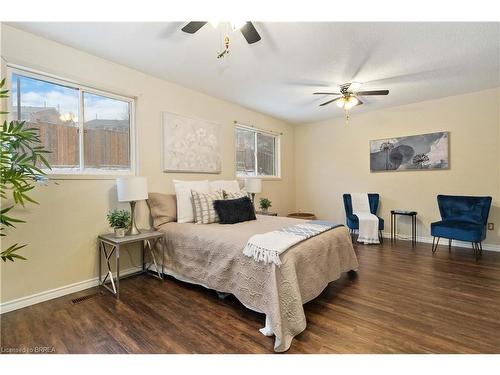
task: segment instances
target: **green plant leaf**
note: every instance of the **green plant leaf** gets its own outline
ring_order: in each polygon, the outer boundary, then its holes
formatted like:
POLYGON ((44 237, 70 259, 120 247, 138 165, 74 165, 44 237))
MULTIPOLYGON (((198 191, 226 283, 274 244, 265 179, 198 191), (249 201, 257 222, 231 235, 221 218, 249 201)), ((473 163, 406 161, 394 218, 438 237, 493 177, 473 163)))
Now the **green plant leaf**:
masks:
POLYGON ((5 262, 7 261, 5 260, 14 261, 15 258, 16 259, 27 260, 26 258, 18 254, 16 254, 17 251, 27 246, 26 244, 22 245, 15 244, 13 245, 12 245, 7 249, 1 252, 0 253, 0 258, 5 262))
MULTIPOLYGON (((11 194, 15 204, 2 209, 0 213, 0 236, 5 237, 4 229, 8 227, 15 228, 14 224, 22 223, 26 221, 6 215, 13 207, 18 204, 23 206, 28 203, 38 204, 29 194, 36 187, 36 182, 43 178, 46 174, 40 167, 40 164, 50 169, 50 165, 43 155, 50 154, 51 150, 45 150, 40 134, 39 129, 24 121, 3 121, 0 126, 0 198, 7 199, 7 193, 11 194)), ((27 259, 15 252, 27 245, 15 244, 0 253, 1 259, 5 262, 6 260, 13 261, 17 259, 27 259)), ((0 82, 0 97, 8 97, 8 90, 3 88, 6 82, 4 78, 0 82)), ((0 114, 8 114, 3 110, 0 114)))

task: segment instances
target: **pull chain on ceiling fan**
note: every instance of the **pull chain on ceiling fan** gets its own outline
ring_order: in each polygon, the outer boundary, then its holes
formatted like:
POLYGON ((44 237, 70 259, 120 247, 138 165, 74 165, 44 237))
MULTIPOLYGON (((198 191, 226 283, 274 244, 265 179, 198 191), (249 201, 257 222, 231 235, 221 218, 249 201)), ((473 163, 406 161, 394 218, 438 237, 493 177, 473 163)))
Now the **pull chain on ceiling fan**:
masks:
POLYGON ((387 95, 389 94, 389 90, 377 90, 359 91, 362 85, 361 83, 357 82, 353 82, 351 83, 345 83, 339 87, 339 92, 314 92, 313 95, 336 95, 338 96, 319 105, 324 106, 335 102, 338 107, 343 109, 345 113, 346 119, 347 123, 349 119, 349 110, 356 106, 364 104, 359 97, 362 96, 387 95))

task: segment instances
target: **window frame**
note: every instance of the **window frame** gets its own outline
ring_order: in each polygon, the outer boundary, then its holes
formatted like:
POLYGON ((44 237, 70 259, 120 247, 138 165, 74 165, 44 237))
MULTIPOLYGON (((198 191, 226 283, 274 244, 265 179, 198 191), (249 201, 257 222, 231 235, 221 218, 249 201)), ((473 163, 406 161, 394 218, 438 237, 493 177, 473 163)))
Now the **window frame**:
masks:
POLYGON ((235 123, 234 130, 234 141, 235 149, 234 153, 235 157, 234 163, 235 167, 235 174, 236 178, 245 179, 249 179, 256 178, 264 180, 277 180, 281 179, 281 133, 264 130, 251 126, 238 123, 235 123), (254 133, 254 144, 255 152, 254 150, 255 166, 255 175, 245 175, 239 174, 236 168, 237 159, 236 135, 236 131, 239 129, 254 133), (275 153, 274 157, 275 169, 275 175, 258 175, 258 149, 257 134, 274 137, 275 143, 275 153))
MULTIPOLYGON (((136 167, 137 158, 135 112, 135 104, 136 98, 115 93, 105 90, 99 89, 71 80, 58 77, 48 73, 41 72, 28 68, 10 64, 7 64, 7 72, 6 83, 11 93, 12 89, 12 75, 15 74, 26 77, 78 90, 79 110, 78 118, 79 140, 79 169, 59 168, 50 169, 42 168, 49 178, 56 179, 114 179, 118 176, 131 176, 136 175, 137 168, 136 167), (96 168, 85 168, 84 162, 84 92, 126 102, 129 104, 129 150, 130 168, 126 169, 107 170, 96 168)), ((15 121, 18 120, 12 117, 12 113, 9 109, 8 121, 15 121)))

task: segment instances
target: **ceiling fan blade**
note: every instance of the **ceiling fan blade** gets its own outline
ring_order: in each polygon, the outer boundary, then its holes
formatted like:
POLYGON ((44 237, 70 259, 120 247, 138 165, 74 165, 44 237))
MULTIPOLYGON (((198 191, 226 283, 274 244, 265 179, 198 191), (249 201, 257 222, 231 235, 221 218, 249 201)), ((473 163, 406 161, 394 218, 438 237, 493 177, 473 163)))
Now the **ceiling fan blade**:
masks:
POLYGON ((313 95, 341 95, 341 93, 337 92, 314 92, 313 95))
POLYGON ((359 97, 355 96, 354 97, 358 100, 358 104, 357 102, 356 106, 361 105, 363 104, 363 100, 362 102, 361 99, 359 97))
POLYGON ((389 94, 389 90, 372 90, 370 91, 360 91, 356 92, 356 95, 366 96, 371 95, 387 95, 389 94))
POLYGON ((204 21, 193 21, 191 22, 190 22, 181 29, 184 32, 188 33, 193 34, 196 32, 208 22, 204 21))
POLYGON ((329 104, 338 100, 343 97, 341 96, 340 96, 336 98, 323 103, 318 106, 323 106, 329 104))
POLYGON ((261 38, 259 34, 252 23, 253 22, 246 22, 246 24, 240 29, 244 37, 248 43, 248 44, 252 44, 257 42, 262 39, 261 38))

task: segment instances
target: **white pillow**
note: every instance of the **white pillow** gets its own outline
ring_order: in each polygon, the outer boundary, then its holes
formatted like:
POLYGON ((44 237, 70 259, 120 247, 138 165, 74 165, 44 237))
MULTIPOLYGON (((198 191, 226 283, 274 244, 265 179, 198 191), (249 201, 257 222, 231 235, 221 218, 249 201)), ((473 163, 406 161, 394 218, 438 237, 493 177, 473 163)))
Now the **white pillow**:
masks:
POLYGON ((210 188, 208 180, 196 181, 189 181, 173 180, 175 190, 176 194, 177 204, 177 223, 188 223, 194 221, 192 200, 191 191, 192 189, 201 193, 210 193, 210 188))
POLYGON ((216 181, 211 181, 209 182, 210 186, 210 190, 213 194, 214 193, 218 191, 223 190, 227 192, 235 193, 240 191, 240 189, 239 184, 237 180, 214 180, 216 181))

